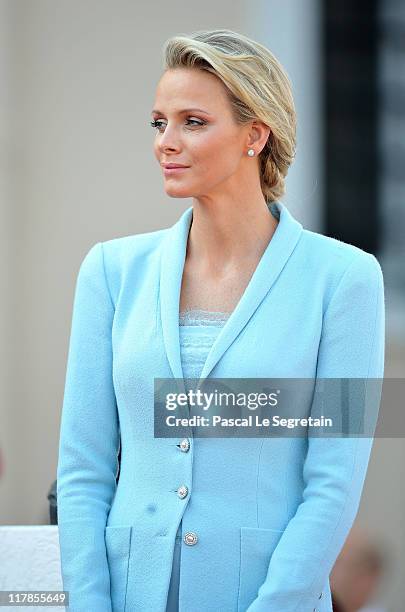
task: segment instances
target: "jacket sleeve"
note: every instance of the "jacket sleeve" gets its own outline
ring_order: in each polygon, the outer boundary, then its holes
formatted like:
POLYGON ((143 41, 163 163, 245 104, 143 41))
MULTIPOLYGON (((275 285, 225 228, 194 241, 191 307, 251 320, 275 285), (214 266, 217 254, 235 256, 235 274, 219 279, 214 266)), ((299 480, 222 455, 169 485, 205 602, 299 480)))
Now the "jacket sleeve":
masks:
MULTIPOLYGON (((317 609, 330 573, 357 514, 373 441, 373 437, 310 437, 308 439, 307 453, 303 468, 304 488, 302 501, 283 533, 271 557, 265 582, 261 586, 256 597, 246 612, 312 612, 317 609)), ((319 348, 316 378, 370 378, 383 380, 384 371, 385 331, 384 287, 381 269, 376 257, 361 250, 350 263, 339 282, 326 309, 319 348)), ((380 397, 374 415, 377 420, 380 397)))
POLYGON ((87 253, 81 264, 76 283, 61 421, 57 475, 57 508, 63 589, 69 592, 69 611, 74 612, 111 612, 110 579, 105 543, 105 529, 107 517, 115 491, 118 460, 119 429, 116 402, 112 378, 112 325, 114 310, 105 275, 102 243, 97 243, 87 253))

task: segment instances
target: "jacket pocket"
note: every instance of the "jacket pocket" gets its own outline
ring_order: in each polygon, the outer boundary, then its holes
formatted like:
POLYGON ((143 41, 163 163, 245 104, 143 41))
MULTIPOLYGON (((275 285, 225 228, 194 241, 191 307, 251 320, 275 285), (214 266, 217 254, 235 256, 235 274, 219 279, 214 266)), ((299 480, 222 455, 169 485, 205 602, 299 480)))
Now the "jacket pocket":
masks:
POLYGON ((110 576, 112 612, 125 612, 126 606, 126 600, 128 573, 131 539, 132 526, 106 526, 105 535, 106 550, 110 576))
POLYGON ((238 612, 245 612, 249 606, 257 597, 258 590, 266 578, 271 557, 283 533, 283 530, 251 527, 240 527, 240 569, 238 599, 238 612))

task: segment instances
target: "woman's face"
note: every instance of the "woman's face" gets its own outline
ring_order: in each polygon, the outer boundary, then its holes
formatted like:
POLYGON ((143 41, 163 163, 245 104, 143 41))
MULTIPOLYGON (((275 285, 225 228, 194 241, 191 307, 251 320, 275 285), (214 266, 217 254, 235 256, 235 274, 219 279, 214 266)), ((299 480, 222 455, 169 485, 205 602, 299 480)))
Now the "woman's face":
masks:
MULTIPOLYGON (((167 70, 162 76, 157 87, 152 119, 157 122, 154 152, 159 164, 176 163, 186 165, 186 169, 169 173, 162 168, 166 193, 173 197, 193 197, 210 196, 231 190, 237 191, 243 177, 242 164, 246 162, 246 153, 248 146, 248 132, 251 126, 241 126, 235 123, 222 81, 211 73, 198 69, 179 68, 167 70)), ((249 163, 253 161, 248 157, 249 163)))

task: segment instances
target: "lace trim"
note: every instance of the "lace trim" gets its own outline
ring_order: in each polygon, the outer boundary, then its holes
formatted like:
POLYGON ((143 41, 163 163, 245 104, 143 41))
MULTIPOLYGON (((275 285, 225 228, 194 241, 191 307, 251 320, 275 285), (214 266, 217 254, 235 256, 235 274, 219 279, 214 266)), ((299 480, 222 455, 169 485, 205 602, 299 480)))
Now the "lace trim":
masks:
POLYGON ((212 311, 201 309, 187 309, 179 313, 179 325, 220 325, 224 323, 229 317, 232 312, 216 311, 212 311))

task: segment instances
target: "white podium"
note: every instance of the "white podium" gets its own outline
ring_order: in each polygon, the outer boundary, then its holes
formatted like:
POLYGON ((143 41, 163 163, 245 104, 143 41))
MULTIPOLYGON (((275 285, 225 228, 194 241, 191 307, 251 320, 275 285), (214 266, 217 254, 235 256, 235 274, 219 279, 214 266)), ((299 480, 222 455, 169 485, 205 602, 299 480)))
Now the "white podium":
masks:
MULTIPOLYGON (((0 591, 63 591, 60 563, 59 534, 57 525, 23 526, 4 526, 0 527, 0 591)), ((69 608, 62 605, 44 605, 21 605, 0 606, 0 612, 43 612, 68 612, 69 608)))

